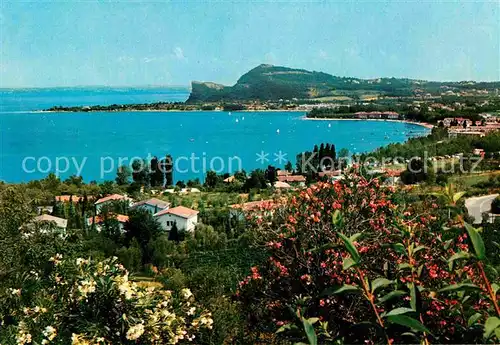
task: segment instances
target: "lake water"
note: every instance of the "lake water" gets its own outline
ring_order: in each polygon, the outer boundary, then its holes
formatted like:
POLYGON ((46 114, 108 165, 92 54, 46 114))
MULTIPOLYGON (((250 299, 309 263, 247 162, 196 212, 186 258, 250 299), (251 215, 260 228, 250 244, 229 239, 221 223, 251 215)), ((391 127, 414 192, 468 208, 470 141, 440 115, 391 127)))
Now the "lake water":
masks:
POLYGON ((312 149, 315 144, 326 142, 335 144, 337 149, 346 148, 352 153, 370 151, 392 142, 403 142, 410 136, 425 135, 429 130, 421 126, 403 123, 379 121, 321 121, 303 120, 304 112, 187 112, 41 113, 36 111, 59 105, 69 106, 75 105, 143 103, 162 101, 184 101, 189 96, 189 89, 179 88, 112 89, 108 88, 67 88, 60 89, 0 90, 0 180, 11 182, 22 182, 45 177, 49 171, 55 172, 59 171, 62 178, 80 172, 85 181, 114 179, 118 163, 129 164, 134 157, 163 156, 170 153, 177 162, 174 180, 202 177, 207 169, 233 171, 241 167, 248 171, 258 168, 265 168, 269 163, 282 168, 288 159, 294 164, 297 153, 312 149))

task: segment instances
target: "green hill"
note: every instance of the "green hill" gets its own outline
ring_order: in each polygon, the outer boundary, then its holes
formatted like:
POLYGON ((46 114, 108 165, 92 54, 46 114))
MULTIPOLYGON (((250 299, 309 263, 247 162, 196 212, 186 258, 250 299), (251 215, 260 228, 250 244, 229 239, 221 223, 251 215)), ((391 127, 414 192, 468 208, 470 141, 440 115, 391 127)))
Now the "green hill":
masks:
POLYGON ((327 73, 262 64, 241 76, 234 86, 226 86, 210 82, 192 82, 192 91, 187 102, 192 103, 206 102, 237 101, 293 99, 310 99, 337 96, 349 96, 372 93, 393 96, 410 96, 420 93, 439 93, 449 90, 457 91, 476 87, 489 89, 500 88, 500 82, 488 83, 462 82, 452 82, 448 83, 432 82, 402 78, 388 78, 366 79, 333 76, 327 73))

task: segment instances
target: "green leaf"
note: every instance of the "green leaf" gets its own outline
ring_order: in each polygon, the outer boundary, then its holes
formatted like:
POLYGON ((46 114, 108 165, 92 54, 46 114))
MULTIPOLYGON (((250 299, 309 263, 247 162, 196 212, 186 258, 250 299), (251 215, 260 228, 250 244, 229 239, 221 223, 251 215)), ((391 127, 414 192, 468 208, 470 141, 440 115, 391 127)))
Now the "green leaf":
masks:
POLYGON ((476 257, 480 260, 484 260, 485 258, 485 246, 480 234, 479 234, 478 230, 467 223, 465 223, 465 226, 470 238, 474 248, 476 255, 476 257))
POLYGON ((466 193, 464 190, 463 192, 459 192, 454 194, 453 197, 453 202, 455 203, 463 197, 466 193))
POLYGON ((332 242, 328 243, 327 243, 319 247, 314 248, 309 251, 312 253, 319 253, 329 249, 336 248, 340 246, 341 245, 336 244, 332 242))
POLYGON ((375 293, 378 288, 384 287, 390 285, 394 283, 394 281, 389 280, 385 278, 377 278, 371 282, 371 289, 372 293, 375 293))
POLYGON ((482 316, 480 313, 476 313, 469 318, 467 323, 469 327, 470 327, 476 323, 482 316))
POLYGON ((362 233, 358 233, 354 234, 348 238, 352 241, 350 242, 354 242, 357 241, 360 237, 361 239, 362 233))
POLYGON ((350 257, 343 259, 343 269, 346 270, 356 265, 357 263, 350 257))
POLYGON ((286 324, 280 327, 275 333, 277 334, 293 328, 295 328, 297 327, 289 323, 287 324, 286 324))
POLYGON ((494 283, 490 285, 492 286, 491 287, 494 295, 496 295, 498 291, 500 288, 500 286, 498 284, 494 283))
POLYGON ((359 288, 355 286, 346 284, 337 289, 336 288, 333 292, 333 294, 350 293, 358 293, 363 291, 359 288))
POLYGON ((405 332, 400 335, 404 337, 409 337, 413 338, 413 342, 412 343, 418 344, 420 342, 420 338, 415 334, 412 332, 405 332))
POLYGON ((413 250, 413 254, 415 254, 419 251, 428 247, 425 247, 427 246, 421 245, 419 246, 418 246, 413 250))
POLYGON ((312 318, 308 318, 308 321, 313 325, 320 320, 318 319, 320 318, 314 317, 310 317, 312 318))
POLYGON ((336 226, 337 226, 341 225, 342 217, 340 211, 341 210, 335 210, 335 211, 332 215, 332 223, 336 226))
POLYGON ((450 246, 453 242, 455 240, 451 239, 446 241, 445 242, 444 249, 447 250, 448 250, 450 246))
POLYGON ((417 320, 407 316, 403 315, 395 315, 387 318, 388 321, 392 323, 402 325, 418 331, 425 332, 429 334, 431 334, 431 332, 423 325, 417 320))
POLYGON ((469 283, 463 283, 461 284, 456 284, 450 285, 446 287, 439 290, 439 292, 455 291, 472 290, 479 290, 481 289, 477 286, 473 284, 469 283))
POLYGON ((422 265, 418 267, 417 270, 417 276, 420 277, 421 277, 423 268, 424 268, 424 265, 422 265))
POLYGON ((406 292, 400 290, 396 290, 390 292, 384 296, 378 299, 380 302, 384 303, 390 300, 390 299, 406 295, 406 292))
POLYGON ((341 233, 338 233, 341 238, 343 241, 346 247, 346 248, 351 255, 353 260, 357 263, 359 262, 360 256, 357 250, 351 240, 341 233))
POLYGON ((455 260, 464 259, 468 259, 472 256, 467 252, 457 252, 459 253, 455 253, 448 261, 449 262, 451 262, 455 260))
POLYGON ((392 245, 393 249, 398 253, 400 254, 404 254, 406 253, 406 249, 403 244, 399 243, 396 243, 392 245))
POLYGON ((500 319, 496 317, 489 317, 486 321, 484 325, 484 339, 489 339, 494 331, 499 327, 500 327, 500 319))
POLYGON ((400 308, 396 308, 390 311, 386 314, 385 313, 385 317, 388 317, 397 315, 404 314, 412 312, 416 312, 413 309, 404 307, 398 307, 400 308))
POLYGON ((415 284, 414 283, 410 283, 409 285, 410 293, 410 304, 413 310, 417 312, 419 311, 420 301, 420 295, 415 284))
POLYGON ((317 345, 317 337, 313 326, 311 322, 307 319, 302 319, 303 323, 305 332, 309 341, 309 344, 312 345, 317 345))
POLYGON ((398 265, 398 268, 402 270, 402 269, 406 269, 411 268, 410 264, 408 263, 402 263, 398 265))

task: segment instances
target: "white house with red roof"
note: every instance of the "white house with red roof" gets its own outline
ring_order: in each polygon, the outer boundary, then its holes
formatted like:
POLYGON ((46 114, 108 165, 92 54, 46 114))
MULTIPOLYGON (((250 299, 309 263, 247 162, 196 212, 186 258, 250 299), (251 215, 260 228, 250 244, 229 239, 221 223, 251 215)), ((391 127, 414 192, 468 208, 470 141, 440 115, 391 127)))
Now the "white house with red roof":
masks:
POLYGON ((198 213, 200 212, 183 206, 176 206, 178 207, 168 208, 153 215, 165 231, 170 231, 175 222, 179 231, 194 231, 196 225, 198 221, 198 213))
POLYGON ((280 182, 297 184, 301 186, 305 186, 306 179, 304 176, 300 175, 278 175, 276 179, 280 182))
POLYGON ((41 231, 46 231, 51 228, 51 226, 55 229, 62 231, 63 233, 66 231, 68 222, 67 220, 62 218, 46 214, 42 214, 34 218, 29 222, 20 228, 32 229, 36 223, 41 231))
POLYGON ((96 212, 99 213, 103 206, 109 205, 117 201, 127 201, 131 207, 133 201, 132 199, 126 196, 118 194, 112 194, 105 197, 99 199, 95 202, 96 212))
POLYGON ((146 210, 154 214, 167 209, 170 207, 170 203, 156 198, 149 198, 151 199, 144 200, 137 202, 132 205, 132 208, 138 208, 146 210))
POLYGON ((125 223, 130 219, 127 215, 115 214, 109 214, 106 218, 100 215, 94 216, 96 217, 91 217, 87 219, 87 226, 91 227, 94 222, 95 222, 96 229, 99 233, 102 229, 102 227, 106 220, 107 219, 116 219, 118 226, 119 230, 124 233, 124 227, 125 223))

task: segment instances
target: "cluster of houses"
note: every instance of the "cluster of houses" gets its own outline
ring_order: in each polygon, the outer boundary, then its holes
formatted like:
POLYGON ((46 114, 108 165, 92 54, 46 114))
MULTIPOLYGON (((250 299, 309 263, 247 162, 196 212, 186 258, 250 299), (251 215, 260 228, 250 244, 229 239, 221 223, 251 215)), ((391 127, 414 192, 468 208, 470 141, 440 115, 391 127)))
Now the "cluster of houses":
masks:
MULTIPOLYGON (((136 202, 132 199, 124 195, 116 194, 111 194, 95 201, 95 216, 85 219, 87 226, 95 226, 96 230, 100 231, 105 221, 110 218, 115 219, 118 223, 120 230, 124 231, 124 226, 129 220, 129 216, 121 214, 111 213, 104 214, 103 210, 111 206, 116 202, 125 202, 130 209, 142 209, 151 213, 165 231, 169 232, 175 224, 178 230, 182 231, 194 231, 195 227, 198 222, 198 211, 183 206, 171 207, 170 203, 156 198, 152 198, 136 202)), ((33 219, 30 223, 24 226, 27 227, 37 225, 49 224, 64 233, 67 228, 68 222, 66 219, 50 215, 44 212, 52 213, 53 207, 38 207, 39 215, 33 219)), ((79 197, 71 196, 59 196, 55 198, 59 202, 78 202, 79 197)))
POLYGON ((500 130, 500 122, 498 117, 487 114, 480 114, 483 119, 479 121, 473 121, 469 119, 461 117, 445 118, 442 122, 443 126, 449 128, 449 137, 468 136, 477 136, 482 137, 491 132, 500 130))
MULTIPOLYGON (((100 199, 96 201, 96 213, 99 214, 102 207, 115 201, 120 200, 130 203, 130 209, 142 209, 151 213, 166 232, 169 232, 175 224, 179 230, 190 231, 194 231, 196 225, 198 221, 198 211, 183 206, 171 207, 170 203, 156 198, 152 198, 134 203, 131 199, 124 195, 114 194, 100 199)), ((122 224, 126 223, 128 220, 128 216, 122 215, 115 215, 117 220, 122 224)))
POLYGON ((304 187, 306 182, 306 178, 304 176, 300 175, 293 175, 293 173, 285 170, 278 170, 277 173, 277 181, 274 182, 273 186, 277 189, 291 189, 295 187, 304 187))
MULTIPOLYGON (((286 170, 277 170, 277 177, 276 175, 277 180, 273 183, 273 187, 279 190, 296 189, 294 188, 304 187, 306 183, 306 178, 301 175, 294 175, 293 173, 286 170)), ((236 179, 234 175, 224 178, 223 182, 228 184, 236 182, 236 179)), ((267 185, 271 186, 270 184, 267 185)))

